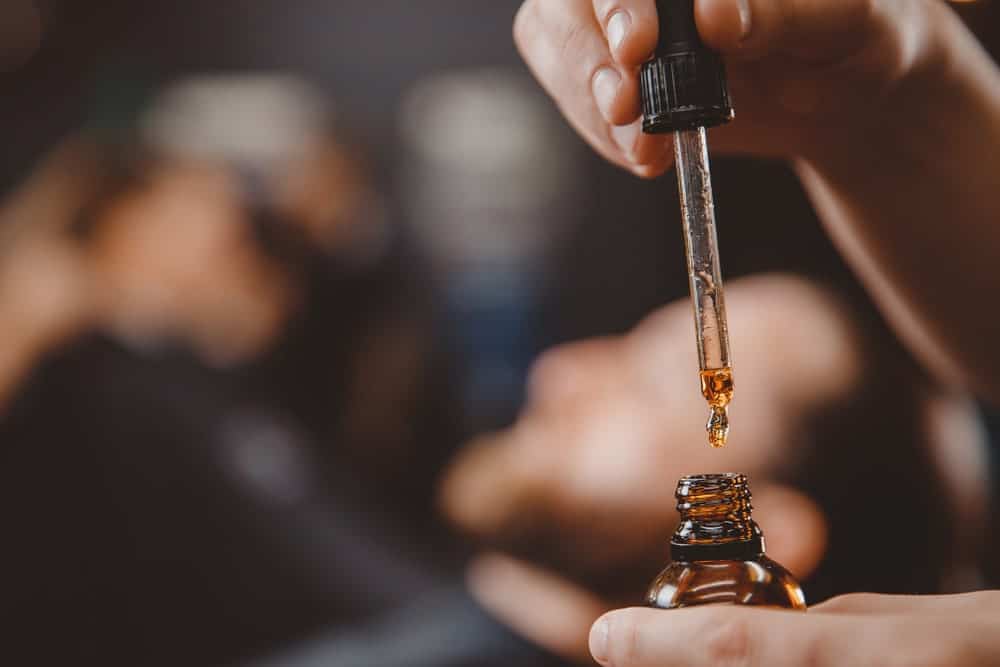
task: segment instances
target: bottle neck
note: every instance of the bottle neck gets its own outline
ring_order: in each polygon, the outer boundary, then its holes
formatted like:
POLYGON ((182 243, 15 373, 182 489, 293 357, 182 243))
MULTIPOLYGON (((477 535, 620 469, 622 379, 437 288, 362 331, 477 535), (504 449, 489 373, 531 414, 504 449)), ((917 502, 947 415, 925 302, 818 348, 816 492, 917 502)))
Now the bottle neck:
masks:
POLYGON ((674 561, 749 560, 764 554, 765 550, 763 534, 752 517, 751 495, 747 476, 740 474, 716 474, 685 477, 679 481, 676 493, 677 508, 681 516, 680 523, 671 541, 671 554, 674 561))

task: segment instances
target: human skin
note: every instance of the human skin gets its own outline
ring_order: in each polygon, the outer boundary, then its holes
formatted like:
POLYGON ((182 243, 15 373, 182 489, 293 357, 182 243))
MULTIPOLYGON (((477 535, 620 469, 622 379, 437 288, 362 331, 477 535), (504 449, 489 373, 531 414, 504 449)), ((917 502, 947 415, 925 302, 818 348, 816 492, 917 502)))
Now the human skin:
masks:
POLYGON ((630 609, 611 612, 597 621, 590 635, 591 652, 604 667, 693 667, 707 665, 739 665, 743 667, 825 667, 891 665, 906 667, 989 667, 1000 663, 1000 592, 988 591, 963 595, 941 596, 884 596, 865 594, 843 596, 813 607, 808 614, 717 605, 665 613, 660 610, 630 609))
POLYGON ((65 238, 65 229, 72 217, 74 205, 91 186, 91 164, 87 145, 77 141, 66 141, 44 160, 24 185, 0 204, 0 302, 0 317, 5 333, 4 345, 0 351, 0 416, 24 379, 44 355, 91 325, 95 318, 94 285, 81 252, 74 244, 65 238))
MULTIPOLYGON (((964 26, 941 0, 696 0, 696 18, 703 40, 725 56, 738 111, 735 123, 712 131, 711 144, 716 151, 783 157, 793 164, 831 238, 866 286, 901 339, 938 378, 1000 405, 1000 352, 994 342, 1000 330, 1000 310, 990 307, 1000 292, 1000 273, 994 269, 1000 252, 1000 73, 964 26)), ((637 71, 655 47, 658 30, 654 0, 526 0, 515 21, 515 40, 527 63, 575 129, 605 158, 643 177, 658 177, 672 164, 670 139, 640 133, 637 71)))
MULTIPOLYGON (((1000 290, 1000 135, 1000 73, 946 4, 937 0, 696 0, 696 20, 704 41, 725 55, 740 117, 732 125, 713 132, 712 145, 718 150, 786 158, 793 164, 829 235, 900 337, 937 378, 1000 406, 1000 354, 994 342, 1000 330, 1000 314, 994 305, 1000 290)), ((847 597, 818 606, 808 615, 724 607, 675 611, 623 610, 601 618, 590 633, 591 652, 603 666, 654 667, 713 664, 766 665, 993 665, 1000 661, 1000 603, 996 592, 938 598, 847 597)), ((654 0, 526 0, 516 20, 515 39, 528 64, 578 132, 605 158, 643 177, 657 177, 671 165, 669 140, 640 134, 637 71, 656 45, 657 25, 654 0)))

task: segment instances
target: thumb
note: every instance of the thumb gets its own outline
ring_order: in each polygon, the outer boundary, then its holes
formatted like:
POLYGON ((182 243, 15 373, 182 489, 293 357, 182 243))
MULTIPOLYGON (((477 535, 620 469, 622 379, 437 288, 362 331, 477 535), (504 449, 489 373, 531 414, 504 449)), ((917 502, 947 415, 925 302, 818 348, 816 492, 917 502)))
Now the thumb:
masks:
POLYGON ((800 580, 807 577, 818 567, 826 550, 828 535, 828 526, 823 512, 813 500, 801 492, 783 485, 766 485, 753 493, 754 518, 762 528, 765 535, 768 555, 781 564, 800 580))

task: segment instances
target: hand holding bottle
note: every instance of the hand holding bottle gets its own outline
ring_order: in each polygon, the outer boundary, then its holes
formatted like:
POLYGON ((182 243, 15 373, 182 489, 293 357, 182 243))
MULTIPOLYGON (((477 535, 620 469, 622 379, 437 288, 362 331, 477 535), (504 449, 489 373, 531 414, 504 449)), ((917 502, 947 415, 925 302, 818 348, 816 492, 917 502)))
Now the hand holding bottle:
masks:
POLYGON ((590 646, 594 656, 603 667, 689 667, 724 664, 745 667, 840 667, 846 665, 857 667, 891 664, 912 667, 959 665, 966 667, 989 667, 1000 663, 1000 592, 992 591, 961 595, 929 597, 889 596, 862 594, 840 597, 814 607, 806 614, 723 605, 671 611, 638 608, 612 612, 600 618, 591 631, 590 646))
MULTIPOLYGON (((696 20, 703 41, 724 55, 736 109, 735 123, 711 130, 714 150, 790 158, 833 240, 910 350, 943 382, 963 386, 1000 405, 1000 354, 991 333, 1000 330, 1000 311, 981 308, 1000 292, 1000 273, 994 270, 1000 253, 1000 187, 1000 70, 942 0, 812 0, 804 3, 773 0, 694 0, 696 20)), ((525 60, 575 129, 606 159, 646 178, 662 174, 671 163, 670 138, 640 133, 638 69, 653 51, 659 35, 655 0, 525 0, 515 22, 515 39, 525 60)))

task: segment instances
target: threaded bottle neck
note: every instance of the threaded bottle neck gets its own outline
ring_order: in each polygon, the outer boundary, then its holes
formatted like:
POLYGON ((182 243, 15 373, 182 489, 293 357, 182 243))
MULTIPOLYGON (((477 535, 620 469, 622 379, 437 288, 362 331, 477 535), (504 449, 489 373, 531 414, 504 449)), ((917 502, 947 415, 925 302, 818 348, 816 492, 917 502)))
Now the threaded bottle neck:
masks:
POLYGON ((675 559, 692 560, 725 560, 745 556, 751 558, 764 552, 763 536, 759 528, 752 518, 751 494, 748 479, 744 474, 722 474, 690 476, 680 479, 676 490, 677 508, 681 516, 680 523, 671 541, 672 549, 675 559))

